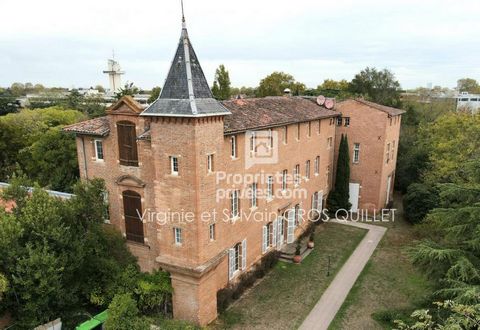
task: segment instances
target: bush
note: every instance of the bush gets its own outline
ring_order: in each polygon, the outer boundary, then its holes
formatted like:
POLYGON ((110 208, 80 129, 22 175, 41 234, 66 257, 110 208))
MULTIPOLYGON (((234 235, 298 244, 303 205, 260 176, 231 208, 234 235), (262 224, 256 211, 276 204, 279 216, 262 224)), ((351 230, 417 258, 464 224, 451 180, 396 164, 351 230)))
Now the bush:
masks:
POLYGON ((233 290, 231 287, 227 287, 222 289, 217 292, 217 309, 220 313, 221 312, 225 311, 232 301, 233 290))
POLYGON ((171 297, 172 289, 170 277, 168 273, 161 271, 156 271, 152 273, 143 273, 138 283, 135 292, 138 297, 138 305, 142 313, 163 312, 166 316, 169 312, 171 303, 171 297))
POLYGON ((439 205, 439 201, 438 192, 436 188, 423 184, 419 184, 415 183, 410 185, 407 190, 407 194, 403 198, 403 204, 405 215, 408 221, 414 224, 422 221, 425 217, 428 212, 433 209, 439 205))
POLYGON ((150 329, 150 323, 148 319, 140 317, 136 301, 132 298, 131 294, 119 294, 115 296, 109 306, 108 311, 109 309, 108 317, 104 325, 106 330, 145 330, 150 329))

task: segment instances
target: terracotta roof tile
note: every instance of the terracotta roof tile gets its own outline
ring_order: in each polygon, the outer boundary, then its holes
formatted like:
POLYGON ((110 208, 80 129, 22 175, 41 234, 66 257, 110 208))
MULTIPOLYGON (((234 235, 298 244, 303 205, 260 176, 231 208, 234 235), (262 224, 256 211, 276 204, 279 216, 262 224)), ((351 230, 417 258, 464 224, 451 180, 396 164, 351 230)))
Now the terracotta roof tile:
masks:
POLYGON ((108 117, 104 116, 105 117, 101 117, 81 122, 71 125, 63 127, 63 131, 68 132, 79 134, 99 136, 104 136, 108 135, 110 131, 110 127, 108 117))
POLYGON ((341 114, 336 111, 327 109, 316 104, 315 101, 301 97, 267 97, 263 98, 239 99, 221 102, 232 114, 224 118, 224 131, 226 134, 244 131, 251 129, 258 129, 279 126, 292 123, 309 121, 324 118, 333 117, 341 114))
POLYGON ((396 116, 405 113, 405 111, 403 110, 387 106, 382 105, 372 102, 361 99, 350 99, 342 102, 338 103, 337 108, 337 110, 341 112, 342 107, 347 105, 346 104, 349 102, 356 102, 370 107, 375 109, 386 113, 391 116, 396 116))

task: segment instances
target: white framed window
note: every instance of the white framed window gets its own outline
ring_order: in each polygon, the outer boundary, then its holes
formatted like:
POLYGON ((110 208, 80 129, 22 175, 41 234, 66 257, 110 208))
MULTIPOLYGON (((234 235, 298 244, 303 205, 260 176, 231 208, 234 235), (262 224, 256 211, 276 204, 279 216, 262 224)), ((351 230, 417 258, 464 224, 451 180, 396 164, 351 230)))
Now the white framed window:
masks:
POLYGON ((239 190, 233 190, 231 194, 231 214, 232 218, 236 218, 239 217, 239 190))
POLYGON ((251 206, 252 208, 256 208, 257 206, 257 183, 252 183, 251 188, 251 206))
POLYGON ((338 117, 337 116, 336 121, 337 126, 342 126, 342 117, 338 117))
POLYGON ((274 247, 277 245, 277 238, 278 224, 277 220, 274 220, 274 221, 267 224, 262 227, 262 253, 266 253, 269 248, 274 247))
POLYGON ((269 129, 268 135, 269 141, 269 148, 272 149, 273 147, 274 142, 273 139, 273 133, 272 129, 269 129))
POLYGON ((233 135, 230 140, 231 142, 231 156, 233 159, 237 158, 237 142, 236 137, 237 136, 233 135))
POLYGON ((294 178, 294 183, 295 185, 299 185, 300 181, 300 166, 298 163, 296 166, 295 164, 294 170, 294 174, 293 172, 294 178))
POLYGON ((320 156, 316 156, 314 163, 314 171, 315 175, 318 175, 319 174, 320 160, 320 156))
POLYGON ((283 143, 286 144, 288 143, 288 126, 284 126, 283 133, 283 143))
POLYGON ((359 163, 360 144, 361 143, 354 143, 353 158, 353 163, 359 163))
POLYGON ((250 152, 252 153, 256 152, 256 132, 250 132, 250 152))
POLYGON ((312 196, 312 210, 317 210, 318 208, 318 192, 314 192, 312 196))
POLYGON ((305 177, 306 179, 310 179, 310 160, 308 160, 306 161, 305 170, 305 177))
POLYGON ((209 239, 210 241, 214 241, 216 238, 216 228, 215 223, 209 225, 209 239))
POLYGON ((231 279, 241 270, 246 270, 247 247, 247 243, 245 238, 243 241, 236 244, 231 248, 229 250, 229 279, 231 279))
POLYGON ((327 142, 327 149, 331 149, 333 146, 333 137, 328 137, 327 142))
POLYGON ((101 140, 94 140, 95 154, 96 160, 98 161, 102 161, 104 160, 103 145, 103 141, 101 140))
POLYGON ((287 188, 287 178, 288 172, 287 170, 283 170, 282 175, 282 189, 284 192, 287 188))
POLYGON ((344 125, 345 127, 349 127, 350 125, 350 117, 345 117, 344 120, 345 118, 344 125))
POLYGON ((174 156, 170 156, 170 160, 171 172, 172 175, 178 175, 179 173, 179 166, 178 157, 174 156))
POLYGON ((388 163, 390 159, 390 143, 387 144, 386 153, 386 163, 388 163))
POLYGON ((392 142, 391 156, 392 162, 395 156, 395 141, 392 141, 392 142))
POLYGON ((209 154, 208 156, 207 154, 207 171, 208 173, 212 173, 214 170, 214 156, 213 154, 209 154))
POLYGON ((173 229, 174 233, 174 240, 176 245, 182 245, 183 241, 182 233, 182 229, 177 227, 176 227, 173 229))
POLYGON ((267 181, 267 199, 273 199, 273 180, 274 180, 273 176, 268 176, 267 181))

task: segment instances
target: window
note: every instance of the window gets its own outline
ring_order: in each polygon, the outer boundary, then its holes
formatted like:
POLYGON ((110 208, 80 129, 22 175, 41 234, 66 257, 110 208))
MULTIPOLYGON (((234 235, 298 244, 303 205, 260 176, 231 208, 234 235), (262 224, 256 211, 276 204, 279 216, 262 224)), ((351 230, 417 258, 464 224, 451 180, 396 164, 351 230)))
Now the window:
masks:
POLYGON ((235 159, 236 157, 237 159, 237 149, 236 136, 231 136, 231 157, 235 159))
POLYGON ((173 229, 174 233, 174 241, 176 245, 181 245, 183 243, 182 230, 181 228, 176 227, 173 229))
POLYGON ((359 161, 360 144, 358 143, 354 143, 353 158, 353 163, 358 163, 359 161))
POLYGON ((256 133, 254 132, 250 132, 250 152, 252 152, 252 153, 256 151, 256 133))
POLYGON ((337 116, 336 121, 337 126, 342 126, 342 117, 338 117, 337 116))
POLYGON ((138 166, 138 157, 136 139, 136 131, 135 124, 131 122, 127 121, 122 121, 117 123, 117 128, 118 140, 120 164, 127 166, 138 166))
POLYGON ((300 140, 300 135, 301 125, 299 122, 297 125, 297 140, 300 140))
POLYGON ((257 183, 253 183, 251 186, 251 207, 253 208, 257 207, 257 183))
POLYGON ((207 156, 207 171, 208 173, 212 173, 214 170, 214 155, 212 154, 208 155, 207 156))
POLYGON ((314 171, 315 175, 318 175, 319 173, 320 160, 320 156, 316 156, 314 164, 314 171))
POLYGON ((308 122, 308 132, 307 133, 309 138, 311 135, 311 122, 308 122))
POLYGON ((125 226, 126 236, 127 240, 136 242, 140 243, 144 243, 143 223, 141 217, 142 211, 141 200, 141 196, 137 193, 133 191, 125 191, 122 193, 124 210, 125 226))
POLYGON ((262 243, 262 253, 266 253, 269 248, 275 246, 277 242, 277 236, 276 238, 278 224, 277 220, 273 220, 275 221, 269 223, 262 227, 262 231, 263 236, 262 243))
POLYGON ((209 227, 209 237, 210 241, 214 241, 216 239, 216 235, 215 224, 210 224, 209 227))
POLYGON ((288 143, 288 126, 284 126, 283 137, 283 143, 286 144, 288 143))
POLYGON ((273 176, 268 176, 267 181, 267 199, 273 199, 273 180, 274 180, 273 176))
POLYGON ((296 204, 294 209, 295 225, 298 225, 300 222, 300 205, 298 204, 296 204))
POLYGON ((231 214, 232 218, 236 218, 239 217, 239 190, 233 190, 231 194, 231 214))
POLYGON ((388 163, 390 159, 390 143, 387 144, 386 155, 386 163, 388 163))
POLYGON ((344 125, 345 127, 349 127, 350 123, 350 117, 345 117, 344 120, 345 118, 344 125))
POLYGON ((234 271, 236 271, 240 270, 241 261, 242 255, 242 247, 241 243, 239 243, 235 245, 234 250, 234 271))
POLYGON ((295 164, 294 171, 294 184, 297 185, 300 183, 300 166, 298 163, 296 166, 295 164))
POLYGON ((178 157, 174 156, 170 156, 170 160, 171 172, 172 175, 178 175, 179 173, 178 157))
POLYGON ((287 188, 287 176, 288 172, 287 170, 283 170, 282 175, 282 189, 284 192, 287 188))
POLYGON ((269 148, 272 149, 273 147, 274 142, 273 139, 273 134, 272 129, 269 129, 268 135, 269 141, 269 148))
POLYGON ((329 125, 333 125, 334 121, 334 118, 330 118, 330 120, 329 125))
POLYGON ((104 160, 103 149, 103 145, 102 140, 94 140, 95 152, 96 160, 98 161, 102 161, 104 160))
POLYGON ((333 144, 333 137, 329 137, 327 140, 327 147, 328 149, 332 148, 333 144))
POLYGON ((308 160, 306 161, 305 172, 305 177, 306 179, 310 179, 310 160, 308 160))
POLYGON ((318 192, 314 192, 312 196, 312 207, 311 205, 312 210, 318 210, 318 192))

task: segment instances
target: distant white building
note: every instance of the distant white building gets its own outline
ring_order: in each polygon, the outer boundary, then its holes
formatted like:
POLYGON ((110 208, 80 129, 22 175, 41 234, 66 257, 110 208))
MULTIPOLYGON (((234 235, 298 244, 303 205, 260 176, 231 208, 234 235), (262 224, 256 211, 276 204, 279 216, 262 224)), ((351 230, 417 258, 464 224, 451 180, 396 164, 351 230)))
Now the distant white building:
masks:
POLYGON ((117 92, 119 92, 122 87, 121 77, 125 72, 121 70, 121 68, 119 64, 120 63, 113 59, 109 59, 108 62, 108 69, 102 72, 109 75, 109 93, 112 95, 117 92))
POLYGON ((470 111, 473 113, 478 113, 480 110, 480 94, 470 94, 467 92, 463 92, 459 94, 458 94, 456 98, 457 100, 457 111, 470 111))

